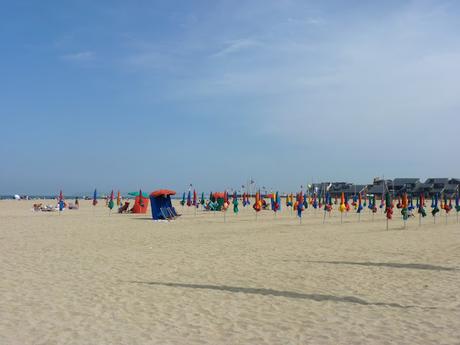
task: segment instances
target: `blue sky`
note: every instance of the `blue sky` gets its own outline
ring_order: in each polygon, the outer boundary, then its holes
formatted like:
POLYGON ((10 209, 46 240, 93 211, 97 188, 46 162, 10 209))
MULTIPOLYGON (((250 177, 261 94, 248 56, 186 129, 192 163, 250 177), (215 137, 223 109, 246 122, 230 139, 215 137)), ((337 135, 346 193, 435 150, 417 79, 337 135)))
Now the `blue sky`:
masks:
POLYGON ((102 191, 119 188, 124 191, 168 187, 182 191, 192 182, 199 190, 220 190, 239 186, 252 176, 258 184, 285 191, 294 189, 313 180, 343 180, 368 183, 374 176, 460 176, 460 162, 458 158, 460 101, 460 4, 456 1, 321 1, 287 0, 223 1, 169 1, 2 1, 0 15, 0 76, 1 157, 0 193, 51 193, 61 188, 70 193, 91 191, 96 186, 102 191))

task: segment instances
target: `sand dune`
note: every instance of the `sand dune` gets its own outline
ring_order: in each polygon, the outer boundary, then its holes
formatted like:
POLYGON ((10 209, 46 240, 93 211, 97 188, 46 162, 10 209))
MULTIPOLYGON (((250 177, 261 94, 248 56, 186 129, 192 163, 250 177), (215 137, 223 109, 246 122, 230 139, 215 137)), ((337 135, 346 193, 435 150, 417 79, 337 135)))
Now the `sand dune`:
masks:
POLYGON ((347 214, 342 225, 337 211, 323 223, 323 212, 307 210, 301 226, 291 211, 284 210, 275 217, 271 211, 260 212, 256 220, 252 209, 244 209, 236 217, 229 210, 225 224, 222 213, 212 214, 199 211, 196 216, 191 208, 176 207, 185 214, 173 223, 154 223, 145 215, 109 215, 107 207, 99 206, 93 211, 89 201, 83 201, 81 210, 58 213, 33 213, 31 201, 0 201, 0 344, 312 344, 460 344, 460 224, 456 224, 455 212, 449 215, 447 226, 442 214, 435 224, 429 215, 418 228, 418 219, 409 220, 407 229, 402 230, 402 221, 396 215, 387 232, 383 215, 379 212, 374 218, 366 211, 359 222, 356 213, 347 214))

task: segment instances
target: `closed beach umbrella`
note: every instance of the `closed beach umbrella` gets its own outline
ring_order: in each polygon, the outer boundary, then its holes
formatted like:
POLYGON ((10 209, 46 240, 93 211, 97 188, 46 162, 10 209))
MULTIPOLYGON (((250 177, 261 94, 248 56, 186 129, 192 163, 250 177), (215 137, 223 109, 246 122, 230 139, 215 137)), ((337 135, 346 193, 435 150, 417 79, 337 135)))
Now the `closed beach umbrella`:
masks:
POLYGON ((192 204, 191 197, 191 190, 188 191, 187 201, 187 205, 189 208, 192 204))
POLYGON ((302 213, 304 206, 304 198, 302 194, 302 192, 301 191, 298 195, 297 199, 297 215, 300 219, 302 217, 302 213))
POLYGON ((413 200, 413 196, 411 195, 409 198, 409 203, 408 210, 410 211, 414 210, 415 206, 414 208, 413 200))
POLYGON ((121 195, 119 190, 118 189, 117 198, 117 206, 120 206, 121 202, 121 195))
POLYGON ((193 203, 191 203, 195 206, 197 206, 197 194, 195 189, 193 192, 193 203))
POLYGON ((111 192, 109 201, 108 206, 110 210, 112 210, 114 206, 114 194, 113 189, 111 192))
POLYGON ((408 198, 407 193, 404 193, 402 197, 401 203, 402 209, 401 208, 401 213, 403 217, 403 220, 407 220, 409 215, 408 212, 408 198))
POLYGON ((308 208, 308 199, 306 191, 303 195, 302 200, 302 204, 305 210, 306 209, 308 208))
POLYGON ((236 215, 239 212, 238 205, 237 192, 235 191, 233 195, 233 210, 236 215))
POLYGON ((457 191, 455 201, 455 208, 457 212, 460 212, 460 194, 458 190, 457 191))
POLYGON ((358 202, 357 213, 360 213, 362 211, 363 207, 362 202, 362 197, 360 192, 358 195, 358 202))
POLYGON ((259 212, 261 210, 262 204, 260 196, 260 191, 257 191, 255 195, 255 202, 253 206, 253 209, 257 212, 259 212))
POLYGON ((184 206, 186 202, 185 200, 186 196, 185 198, 185 192, 183 192, 182 200, 180 202, 181 205, 184 206))
POLYGON ((346 212, 345 199, 344 192, 342 192, 341 195, 341 199, 339 207, 339 210, 342 214, 345 210, 346 212))
POLYGON ((438 203, 438 194, 436 193, 433 198, 432 201, 432 212, 431 212, 433 216, 437 216, 435 215, 439 212, 438 203))
POLYGON ((388 219, 392 219, 393 209, 393 205, 391 201, 391 197, 389 192, 388 191, 385 195, 385 208, 386 218, 388 219))
POLYGON ((62 211, 63 210, 65 206, 63 194, 62 190, 60 190, 59 199, 59 211, 62 211))
POLYGON ((92 203, 94 207, 95 206, 97 205, 97 191, 95 188, 93 195, 93 199, 92 203))
POLYGON ((324 210, 328 212, 331 212, 332 208, 332 200, 331 196, 329 192, 326 192, 326 196, 325 201, 324 210))
POLYGON ((426 215, 426 212, 424 207, 425 201, 424 194, 422 193, 419 198, 418 213, 423 217, 427 216, 426 215))

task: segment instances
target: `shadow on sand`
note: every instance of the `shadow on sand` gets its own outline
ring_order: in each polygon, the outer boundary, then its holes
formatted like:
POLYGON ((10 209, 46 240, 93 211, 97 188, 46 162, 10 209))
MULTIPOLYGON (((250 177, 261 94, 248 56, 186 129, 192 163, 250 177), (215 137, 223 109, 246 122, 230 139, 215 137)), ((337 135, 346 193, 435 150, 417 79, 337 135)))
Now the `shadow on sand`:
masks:
MULTIPOLYGON (((341 303, 349 303, 367 306, 381 306, 408 309, 406 308, 427 308, 425 307, 408 305, 407 306, 395 303, 371 302, 352 296, 339 296, 320 294, 308 294, 290 291, 286 291, 262 288, 254 288, 240 287, 221 285, 197 284, 178 283, 158 282, 129 281, 129 283, 143 284, 145 285, 192 289, 200 289, 236 293, 252 294, 266 296, 282 297, 294 299, 303 299, 321 302, 325 302, 329 301, 341 303)), ((434 309, 436 308, 430 307, 428 309, 434 309)))
POLYGON ((283 260, 286 261, 295 261, 311 263, 327 264, 340 265, 352 265, 372 267, 383 267, 394 268, 413 269, 422 270, 443 271, 460 271, 456 268, 439 266, 427 264, 409 263, 390 263, 368 262, 361 262, 339 261, 312 261, 290 260, 283 260))

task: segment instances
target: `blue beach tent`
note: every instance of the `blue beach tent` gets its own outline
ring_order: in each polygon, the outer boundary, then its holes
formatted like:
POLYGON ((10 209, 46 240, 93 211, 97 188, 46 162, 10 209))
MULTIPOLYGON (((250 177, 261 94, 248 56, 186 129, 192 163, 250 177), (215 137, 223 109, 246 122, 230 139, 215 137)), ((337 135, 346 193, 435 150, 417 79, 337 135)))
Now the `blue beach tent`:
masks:
POLYGON ((170 219, 170 211, 174 211, 172 206, 171 199, 171 195, 175 195, 176 193, 175 191, 164 189, 160 189, 162 190, 157 190, 151 193, 150 197, 152 216, 153 220, 170 219))

